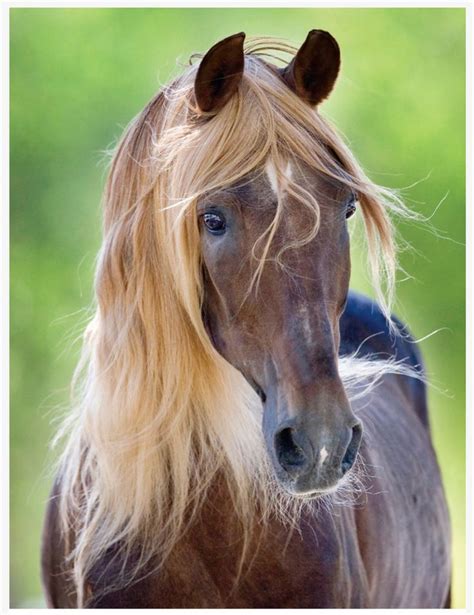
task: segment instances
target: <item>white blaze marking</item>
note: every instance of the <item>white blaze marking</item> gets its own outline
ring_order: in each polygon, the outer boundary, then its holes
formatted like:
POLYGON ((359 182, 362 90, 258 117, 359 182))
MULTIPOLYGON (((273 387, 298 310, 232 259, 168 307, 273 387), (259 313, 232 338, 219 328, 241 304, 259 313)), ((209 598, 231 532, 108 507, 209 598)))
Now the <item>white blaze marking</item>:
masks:
POLYGON ((284 190, 288 182, 292 177, 292 168, 289 160, 279 186, 277 174, 275 166, 269 158, 265 166, 265 170, 271 187, 274 193, 278 196, 280 190, 284 190))
POLYGON ((269 180, 270 185, 274 193, 278 196, 278 186, 276 170, 271 160, 268 160, 265 167, 266 173, 269 180))
POLYGON ((328 452, 326 448, 327 447, 323 447, 320 452, 320 465, 322 465, 328 456, 328 452))

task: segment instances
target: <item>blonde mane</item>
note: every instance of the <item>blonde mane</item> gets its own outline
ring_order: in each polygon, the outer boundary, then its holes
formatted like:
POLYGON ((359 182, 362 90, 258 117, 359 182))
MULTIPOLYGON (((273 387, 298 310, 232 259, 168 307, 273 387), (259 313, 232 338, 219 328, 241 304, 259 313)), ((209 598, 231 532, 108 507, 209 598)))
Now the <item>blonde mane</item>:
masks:
MULTIPOLYGON (((295 509, 289 496, 276 495, 261 432, 261 403, 242 376, 215 351, 200 318, 203 295, 196 203, 206 193, 226 186, 263 167, 269 158, 281 173, 281 161, 291 157, 347 184, 358 196, 366 231, 369 260, 375 291, 384 313, 389 315, 396 265, 395 249, 390 212, 406 215, 405 207, 394 194, 373 184, 364 174, 349 150, 324 118, 297 97, 260 56, 297 50, 274 39, 254 39, 247 44, 244 76, 236 94, 214 118, 197 113, 192 87, 198 66, 192 64, 179 78, 162 90, 128 126, 114 154, 103 200, 104 213, 103 240, 95 280, 97 310, 85 334, 83 354, 74 379, 74 407, 60 433, 68 439, 60 461, 61 509, 64 534, 74 533, 69 555, 80 607, 85 602, 84 586, 92 566, 113 546, 120 544, 125 553, 142 544, 136 571, 153 555, 162 563, 192 520, 217 474, 226 481, 244 537, 255 514, 293 517, 295 509)), ((295 196, 316 212, 312 237, 317 232, 318 206, 316 198, 297 185, 289 185, 295 196)), ((348 360, 342 363, 344 379, 353 385, 354 373, 348 360)), ((282 209, 279 203, 273 226, 266 235, 268 246, 282 209)), ((363 380, 372 371, 365 366, 363 380)))

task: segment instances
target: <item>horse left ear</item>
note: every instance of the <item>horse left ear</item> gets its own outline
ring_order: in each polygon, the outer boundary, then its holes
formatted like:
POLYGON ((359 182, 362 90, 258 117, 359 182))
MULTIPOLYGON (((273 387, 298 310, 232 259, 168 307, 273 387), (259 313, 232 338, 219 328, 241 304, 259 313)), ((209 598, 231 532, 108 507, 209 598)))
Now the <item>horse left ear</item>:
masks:
POLYGON ((196 77, 194 85, 196 101, 200 111, 215 113, 224 106, 235 92, 241 80, 244 69, 244 54, 243 45, 246 34, 242 32, 223 39, 210 48, 201 61, 196 77))
POLYGON ((311 30, 306 39, 294 58, 286 68, 280 70, 280 75, 289 87, 301 98, 313 106, 317 105, 329 95, 336 81, 340 66, 340 51, 337 42, 328 32, 321 30, 311 30))

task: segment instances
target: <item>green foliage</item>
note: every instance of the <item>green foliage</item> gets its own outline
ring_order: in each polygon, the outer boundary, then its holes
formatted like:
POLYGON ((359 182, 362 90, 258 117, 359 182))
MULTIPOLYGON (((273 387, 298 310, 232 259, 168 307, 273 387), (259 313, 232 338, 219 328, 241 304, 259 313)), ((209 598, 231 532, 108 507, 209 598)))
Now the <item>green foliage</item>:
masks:
MULTIPOLYGON (((40 605, 39 550, 42 517, 51 479, 47 447, 58 415, 67 407, 69 382, 79 345, 75 340, 90 306, 94 260, 100 241, 99 201, 105 173, 104 150, 116 141, 124 126, 171 76, 177 73, 193 51, 204 50, 221 38, 237 31, 279 36, 301 43, 310 28, 327 29, 338 39, 344 63, 338 87, 322 110, 349 138, 351 147, 375 181, 398 189, 417 183, 403 192, 410 207, 432 218, 431 223, 449 239, 440 239, 424 225, 402 224, 399 231, 413 248, 402 251, 401 264, 412 278, 400 282, 398 312, 419 338, 442 329, 422 343, 428 373, 435 386, 430 389, 432 428, 449 499, 454 534, 454 606, 464 607, 465 429, 465 314, 464 310, 465 168, 464 9, 215 9, 11 9, 11 542, 11 606, 40 605)), ((353 286, 370 293, 356 228, 355 234, 353 286)))

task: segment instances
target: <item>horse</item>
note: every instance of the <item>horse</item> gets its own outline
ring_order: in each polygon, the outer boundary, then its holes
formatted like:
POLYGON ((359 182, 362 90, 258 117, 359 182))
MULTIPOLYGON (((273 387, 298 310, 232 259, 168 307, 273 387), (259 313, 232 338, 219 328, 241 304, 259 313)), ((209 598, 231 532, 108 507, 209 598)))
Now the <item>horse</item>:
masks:
POLYGON ((83 353, 75 375, 72 408, 57 438, 66 439, 45 518, 42 548, 42 578, 48 607, 132 608, 389 607, 450 607, 450 525, 440 473, 430 435, 425 378, 421 355, 405 324, 392 315, 396 253, 394 216, 415 217, 395 193, 370 181, 338 133, 318 110, 332 90, 340 69, 340 46, 329 33, 312 29, 299 49, 279 39, 257 38, 246 41, 244 32, 229 36, 193 59, 177 78, 161 89, 127 128, 114 153, 104 195, 103 239, 95 279, 96 311, 85 332, 83 353), (363 219, 375 300, 350 290, 350 220, 356 212, 363 219))

